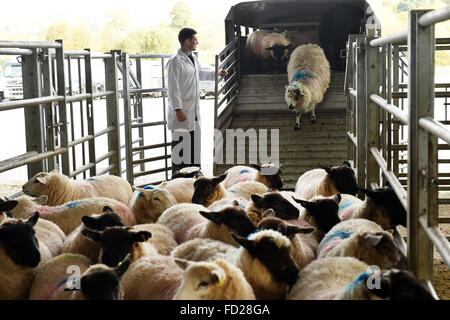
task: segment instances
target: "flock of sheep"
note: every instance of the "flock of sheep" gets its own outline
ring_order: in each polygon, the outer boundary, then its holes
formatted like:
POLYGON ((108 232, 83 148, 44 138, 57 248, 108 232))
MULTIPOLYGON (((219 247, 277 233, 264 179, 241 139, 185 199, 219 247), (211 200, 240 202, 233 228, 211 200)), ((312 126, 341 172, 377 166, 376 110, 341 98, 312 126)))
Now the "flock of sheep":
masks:
POLYGON ((135 189, 119 176, 101 176, 82 181, 74 181, 57 172, 39 173, 22 187, 25 194, 0 201, 0 299, 227 299, 433 299, 432 294, 406 269, 406 258, 394 240, 391 232, 398 224, 406 226, 406 213, 392 189, 386 188, 368 190, 357 187, 354 171, 347 161, 338 166, 314 169, 301 175, 294 191, 282 191, 281 168, 272 164, 232 167, 220 176, 206 177, 196 168, 186 168, 167 182, 135 189), (359 189, 367 196, 364 201, 354 197, 359 189), (264 175, 269 166, 276 174, 264 175), (372 279, 378 279, 378 286, 372 286, 372 279))
POLYGON ((330 65, 323 50, 319 45, 307 42, 311 40, 311 31, 306 31, 301 35, 302 39, 301 43, 296 43, 296 47, 292 49, 292 44, 286 37, 287 31, 280 33, 272 31, 263 30, 259 30, 250 34, 247 39, 243 56, 243 62, 252 73, 253 69, 247 66, 254 66, 261 71, 270 72, 276 70, 282 73, 287 73, 288 79, 288 85, 286 85, 285 98, 290 110, 295 110, 296 114, 296 123, 294 129, 296 130, 300 129, 300 119, 301 113, 311 112, 311 122, 316 122, 315 108, 318 103, 322 102, 324 95, 328 88, 330 83, 330 65))

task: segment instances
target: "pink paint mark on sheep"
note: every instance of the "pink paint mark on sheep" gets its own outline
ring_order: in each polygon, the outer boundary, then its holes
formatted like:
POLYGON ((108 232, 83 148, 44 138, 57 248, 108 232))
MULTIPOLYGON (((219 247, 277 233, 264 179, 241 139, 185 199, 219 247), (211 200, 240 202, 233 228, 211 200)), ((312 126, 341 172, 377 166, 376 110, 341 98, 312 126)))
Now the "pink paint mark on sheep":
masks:
POLYGON ((199 233, 199 232, 202 228, 207 222, 208 221, 197 221, 192 224, 187 228, 183 230, 185 231, 179 235, 178 235, 177 239, 176 239, 178 243, 182 243, 192 239, 196 237, 199 233))
POLYGON ((337 245, 341 243, 344 240, 340 239, 339 240, 331 241, 329 243, 325 248, 321 250, 318 256, 318 260, 320 258, 322 258, 337 245))
POLYGON ((343 211, 343 212, 339 214, 339 216, 341 220, 341 221, 348 220, 352 214, 353 213, 353 209, 351 208, 349 208, 343 211))

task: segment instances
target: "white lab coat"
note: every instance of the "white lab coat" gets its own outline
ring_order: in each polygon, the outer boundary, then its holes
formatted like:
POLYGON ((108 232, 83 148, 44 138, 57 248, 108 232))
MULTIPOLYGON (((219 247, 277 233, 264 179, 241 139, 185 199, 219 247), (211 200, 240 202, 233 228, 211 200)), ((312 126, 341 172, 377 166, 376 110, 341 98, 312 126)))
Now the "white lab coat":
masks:
POLYGON ((199 80, 214 80, 215 71, 200 71, 199 67, 200 65, 197 57, 194 53, 195 68, 188 56, 179 49, 177 53, 167 62, 168 80, 168 97, 167 120, 167 125, 169 130, 185 129, 189 131, 196 129, 195 124, 195 117, 197 114, 197 121, 200 122, 199 103, 200 105, 199 86, 199 80), (188 120, 182 122, 178 121, 175 110, 182 108, 188 120))

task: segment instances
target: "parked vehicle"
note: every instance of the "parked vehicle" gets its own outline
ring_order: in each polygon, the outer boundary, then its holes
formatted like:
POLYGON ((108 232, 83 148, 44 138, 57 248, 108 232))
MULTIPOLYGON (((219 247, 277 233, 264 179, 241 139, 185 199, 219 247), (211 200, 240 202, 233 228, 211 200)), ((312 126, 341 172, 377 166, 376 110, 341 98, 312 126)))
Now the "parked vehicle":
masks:
MULTIPOLYGON (((204 81, 200 81, 199 85, 200 99, 204 99, 208 96, 214 96, 215 90, 215 81, 213 80, 202 80, 204 81)), ((205 70, 214 71, 214 67, 210 65, 201 65, 200 68, 201 72, 205 70)))
POLYGON ((15 100, 18 99, 23 99, 22 74, 22 68, 21 63, 16 60, 12 61, 9 61, 5 63, 4 71, 3 74, 0 87, 0 91, 3 90, 3 99, 15 100))

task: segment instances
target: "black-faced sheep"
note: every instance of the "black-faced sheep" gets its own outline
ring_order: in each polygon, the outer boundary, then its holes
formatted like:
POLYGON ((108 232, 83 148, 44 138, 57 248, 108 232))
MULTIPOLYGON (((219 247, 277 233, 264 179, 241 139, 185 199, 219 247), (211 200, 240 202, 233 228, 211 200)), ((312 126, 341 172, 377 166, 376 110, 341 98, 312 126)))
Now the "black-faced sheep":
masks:
POLYGON ((382 268, 390 268, 394 267, 402 269, 406 269, 407 265, 407 259, 395 242, 391 233, 383 230, 379 225, 371 221, 364 219, 351 219, 340 223, 333 227, 324 237, 317 249, 317 257, 321 258, 333 256, 351 256, 359 259, 371 265, 376 265, 382 268))
POLYGON ((246 279, 242 271, 226 260, 221 259, 217 259, 212 262, 191 262, 186 260, 176 259, 176 262, 184 271, 183 279, 179 288, 175 295, 174 300, 255 300, 255 295, 252 288, 246 279))
POLYGON ((10 211, 14 209, 18 204, 19 203, 15 200, 4 200, 0 198, 0 214, 3 212, 5 212, 8 217, 13 217, 12 213, 10 211))
MULTIPOLYGON (((121 216, 125 224, 129 226, 132 226, 136 224, 135 218, 129 207, 121 202, 113 199, 102 197, 85 198, 56 206, 41 205, 34 199, 26 195, 16 198, 19 204, 12 212, 14 217, 27 218, 35 212, 40 212, 40 218, 53 222, 61 228, 67 236, 69 234, 81 225, 83 216, 102 213, 104 208, 107 207, 111 208, 115 213, 121 216)), ((41 196, 38 201, 42 202, 45 196, 41 196)))
POLYGON ((324 166, 320 169, 312 169, 302 174, 297 181, 295 189, 295 193, 298 194, 298 199, 308 200, 317 195, 328 197, 340 193, 344 193, 354 195, 356 195, 358 188, 355 173, 350 164, 345 160, 342 165, 332 167, 324 166))
POLYGON ((214 202, 223 198, 227 197, 227 193, 222 183, 226 177, 226 173, 217 177, 210 178, 204 177, 200 177, 195 181, 194 186, 194 191, 192 197, 192 203, 200 204, 206 207, 210 206, 214 202))
POLYGON ((120 278, 130 265, 130 259, 125 259, 117 267, 113 268, 108 267, 102 264, 91 265, 91 261, 82 255, 72 254, 62 254, 37 268, 35 279, 30 291, 30 300, 117 300, 123 298, 123 292, 120 283, 120 278), (79 271, 79 275, 74 273, 79 271))
POLYGON ((235 263, 234 264, 242 270, 247 280, 253 288, 255 295, 258 299, 283 299, 288 291, 288 286, 292 285, 297 281, 299 270, 290 253, 291 242, 288 238, 273 230, 264 230, 251 234, 246 238, 233 234, 233 236, 241 246, 237 254, 235 263))
POLYGON ((22 186, 23 191, 29 195, 37 197, 44 195, 48 196, 47 204, 51 206, 56 206, 76 200, 93 197, 106 197, 114 199, 128 205, 133 195, 132 187, 126 180, 116 176, 105 175, 91 178, 82 181, 72 180, 68 177, 62 174, 57 169, 49 173, 43 172, 37 174, 22 186))
POLYGON ((323 51, 318 45, 310 44, 297 47, 292 53, 287 68, 289 86, 286 86, 285 98, 290 110, 296 110, 296 123, 294 129, 298 130, 300 127, 300 119, 301 113, 311 112, 311 121, 316 122, 315 109, 316 105, 322 101, 325 93, 329 87, 330 79, 330 67, 323 51))
POLYGON ((223 182, 223 186, 227 189, 231 188, 235 184, 240 182, 249 181, 256 181, 266 185, 268 189, 273 190, 281 190, 283 186, 283 181, 281 177, 282 167, 272 164, 250 164, 250 166, 244 166, 240 165, 232 167, 225 172, 226 176, 225 180, 223 182))
POLYGON ((339 203, 341 200, 341 194, 337 194, 328 198, 321 196, 315 196, 309 201, 294 198, 294 200, 300 204, 303 208, 300 213, 300 218, 306 221, 316 228, 316 234, 318 241, 322 240, 323 237, 332 227, 341 222, 341 221, 338 215, 339 209, 339 203))
POLYGON ((247 214, 254 224, 258 224, 262 220, 264 212, 269 209, 273 209, 275 213, 275 216, 281 219, 288 220, 298 219, 300 211, 299 208, 292 203, 288 194, 284 192, 267 192, 261 196, 257 195, 251 195, 252 202, 249 203, 245 209, 247 214))
POLYGON ((433 300, 434 298, 422 284, 408 271, 394 269, 383 271, 376 271, 369 268, 369 265, 352 257, 330 257, 313 261, 299 273, 299 278, 287 296, 287 300, 378 300, 382 299, 395 300, 433 300))
POLYGON ((264 30, 258 30, 249 35, 246 41, 244 53, 244 58, 246 63, 252 64, 248 71, 261 73, 270 72, 282 72, 285 67, 289 57, 288 58, 289 49, 291 45, 285 36, 285 33, 280 33, 264 30))
POLYGON ((394 190, 390 188, 378 188, 373 190, 369 190, 362 188, 358 188, 366 195, 366 199, 363 201, 351 195, 343 194, 342 199, 339 205, 339 216, 342 221, 357 218, 364 218, 375 222, 381 226, 384 230, 393 229, 398 225, 406 227, 407 213, 397 196, 394 190))
POLYGON ((68 253, 81 254, 87 257, 93 261, 97 261, 98 259, 101 247, 100 243, 92 241, 82 234, 83 229, 88 229, 100 231, 104 231, 107 227, 120 226, 126 227, 119 215, 115 214, 106 207, 103 212, 107 212, 100 215, 84 216, 82 219, 83 223, 76 229, 72 233, 67 236, 63 244, 62 253, 68 253))

